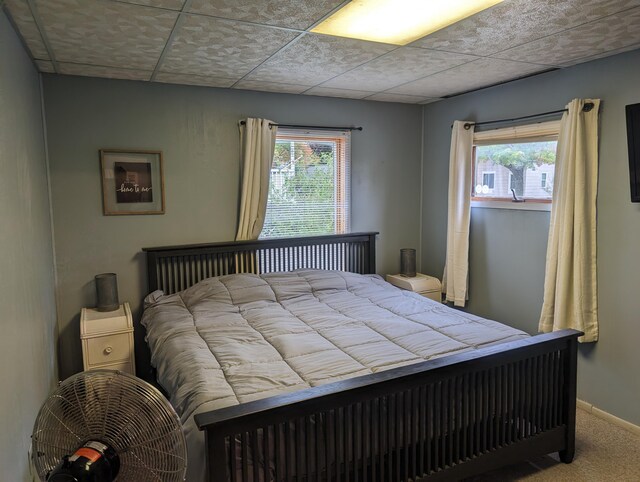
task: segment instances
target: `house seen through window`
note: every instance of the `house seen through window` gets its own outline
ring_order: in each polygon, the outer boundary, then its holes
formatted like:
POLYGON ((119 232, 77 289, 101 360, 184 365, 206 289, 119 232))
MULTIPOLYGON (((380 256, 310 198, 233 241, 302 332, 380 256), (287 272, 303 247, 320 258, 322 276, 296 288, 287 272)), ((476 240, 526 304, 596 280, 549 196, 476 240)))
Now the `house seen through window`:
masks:
POLYGON ((513 193, 517 198, 535 202, 551 202, 555 167, 558 123, 553 121, 533 125, 479 132, 474 135, 474 158, 473 191, 472 195, 474 200, 513 201, 513 193))
POLYGON ((277 136, 273 163, 271 171, 268 201, 264 226, 260 238, 268 238, 348 233, 349 228, 350 174, 350 131, 318 131, 279 129, 277 136))

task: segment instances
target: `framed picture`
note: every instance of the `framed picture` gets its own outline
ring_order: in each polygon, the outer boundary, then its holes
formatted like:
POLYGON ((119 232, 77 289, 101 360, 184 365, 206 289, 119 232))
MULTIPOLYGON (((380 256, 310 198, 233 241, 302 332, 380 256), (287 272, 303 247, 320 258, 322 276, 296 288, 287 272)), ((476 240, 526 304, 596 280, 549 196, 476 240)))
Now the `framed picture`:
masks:
POLYGON ((103 215, 133 215, 164 214, 165 210, 164 191, 163 163, 162 151, 121 150, 116 149, 101 149, 100 154, 103 201, 103 215))

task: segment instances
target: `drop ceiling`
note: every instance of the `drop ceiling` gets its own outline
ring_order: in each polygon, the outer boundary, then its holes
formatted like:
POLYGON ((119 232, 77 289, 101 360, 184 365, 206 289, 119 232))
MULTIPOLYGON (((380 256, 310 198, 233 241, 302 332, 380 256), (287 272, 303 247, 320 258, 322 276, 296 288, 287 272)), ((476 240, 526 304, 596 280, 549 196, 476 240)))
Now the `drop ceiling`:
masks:
POLYGON ((309 33, 312 27, 347 2, 332 0, 4 0, 4 8, 22 37, 40 72, 208 86, 227 88, 422 104, 461 93, 622 52, 640 48, 640 0, 509 0, 402 47, 386 44, 309 33))

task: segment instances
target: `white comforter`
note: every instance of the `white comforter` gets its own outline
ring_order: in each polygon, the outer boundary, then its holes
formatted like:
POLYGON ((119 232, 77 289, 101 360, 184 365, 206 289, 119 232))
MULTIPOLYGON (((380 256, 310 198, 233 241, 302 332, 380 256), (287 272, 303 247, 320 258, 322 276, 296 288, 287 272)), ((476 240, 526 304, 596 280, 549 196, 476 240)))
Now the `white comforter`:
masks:
POLYGON ((152 364, 157 368, 158 380, 168 393, 183 422, 189 447, 188 481, 204 480, 204 439, 193 423, 193 414, 257 399, 371 373, 488 345, 527 337, 527 333, 443 305, 413 293, 396 288, 377 277, 334 271, 302 270, 297 272, 260 275, 242 274, 207 279, 180 293, 162 297, 158 291, 149 296, 142 322, 147 330, 147 338, 152 354, 152 364))

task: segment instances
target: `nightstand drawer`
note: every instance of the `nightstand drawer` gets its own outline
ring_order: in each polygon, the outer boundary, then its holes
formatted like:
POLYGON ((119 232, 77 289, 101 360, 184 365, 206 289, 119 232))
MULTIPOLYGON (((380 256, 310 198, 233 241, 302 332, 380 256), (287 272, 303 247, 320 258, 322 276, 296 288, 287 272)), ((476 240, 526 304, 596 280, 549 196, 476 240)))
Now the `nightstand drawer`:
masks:
POLYGON ((131 337, 129 333, 117 334, 85 339, 88 361, 92 369, 96 364, 114 363, 120 361, 129 361, 133 347, 130 342, 131 337))
POLYGON ((433 300, 434 301, 441 303, 442 301, 442 292, 439 290, 434 290, 430 291, 426 291, 418 292, 420 295, 433 300))
POLYGON ((126 362, 121 362, 113 364, 97 365, 90 367, 90 370, 102 369, 107 370, 115 370, 135 375, 135 372, 130 361, 124 361, 126 362))
POLYGON ((415 277, 406 277, 399 275, 391 275, 389 273, 386 277, 386 281, 402 289, 415 292, 420 295, 438 302, 442 302, 441 283, 437 278, 419 273, 417 273, 415 277))
POLYGON ((84 370, 100 368, 113 369, 135 374, 134 338, 133 333, 133 320, 129 304, 125 302, 116 310, 108 312, 100 312, 93 308, 82 308, 80 322, 84 370))

